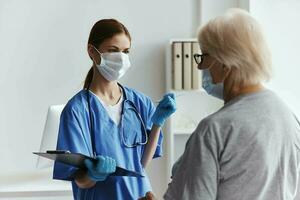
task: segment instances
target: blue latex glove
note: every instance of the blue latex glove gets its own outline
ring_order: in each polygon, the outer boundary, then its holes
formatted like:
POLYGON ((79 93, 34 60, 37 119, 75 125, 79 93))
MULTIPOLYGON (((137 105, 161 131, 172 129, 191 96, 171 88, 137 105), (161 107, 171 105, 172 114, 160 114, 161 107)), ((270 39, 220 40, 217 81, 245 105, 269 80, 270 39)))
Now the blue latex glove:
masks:
POLYGON ((169 93, 165 95, 164 96, 162 100, 161 100, 156 108, 156 110, 153 115, 152 118, 152 120, 153 124, 158 125, 156 126, 162 127, 166 119, 172 114, 176 111, 176 105, 175 96, 173 93, 169 93))
POLYGON ((96 162, 93 161, 89 159, 85 159, 84 161, 85 165, 87 168, 88 169, 87 174, 90 179, 96 182, 99 181, 104 181, 110 174, 115 172, 116 170, 116 162, 114 159, 107 156, 105 156, 105 157, 100 155, 96 157, 96 162))

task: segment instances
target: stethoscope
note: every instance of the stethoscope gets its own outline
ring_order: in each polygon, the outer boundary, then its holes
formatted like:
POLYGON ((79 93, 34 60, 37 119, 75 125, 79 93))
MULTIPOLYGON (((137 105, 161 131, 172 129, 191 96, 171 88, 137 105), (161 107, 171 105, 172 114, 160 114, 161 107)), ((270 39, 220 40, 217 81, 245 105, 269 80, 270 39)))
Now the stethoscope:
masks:
MULTIPOLYGON (((123 92, 124 98, 122 105, 121 116, 120 127, 119 131, 120 129, 121 142, 126 146, 124 147, 132 148, 141 145, 145 145, 148 141, 148 136, 146 127, 144 122, 134 103, 130 100, 126 98, 126 94, 125 90, 122 85, 118 84, 121 88, 123 92), (126 111, 126 109, 131 110, 134 112, 141 123, 142 127, 142 130, 145 136, 145 141, 137 142, 130 144, 127 143, 124 137, 124 131, 123 122, 124 114, 126 111), (127 105, 129 105, 128 109, 124 107, 127 105)), ((90 103, 90 96, 89 85, 86 90, 88 107, 89 116, 89 120, 90 126, 89 125, 90 131, 91 141, 92 149, 94 157, 96 156, 95 141, 94 122, 92 115, 90 103)))

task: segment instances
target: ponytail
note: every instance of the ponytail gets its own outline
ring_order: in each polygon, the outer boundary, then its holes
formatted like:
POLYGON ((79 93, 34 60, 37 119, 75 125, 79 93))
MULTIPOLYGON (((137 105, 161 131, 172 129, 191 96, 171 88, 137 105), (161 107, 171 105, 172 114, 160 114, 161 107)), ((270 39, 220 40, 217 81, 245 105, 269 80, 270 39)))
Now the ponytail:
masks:
POLYGON ((91 67, 86 76, 84 83, 83 89, 88 89, 89 88, 93 78, 93 67, 91 67))

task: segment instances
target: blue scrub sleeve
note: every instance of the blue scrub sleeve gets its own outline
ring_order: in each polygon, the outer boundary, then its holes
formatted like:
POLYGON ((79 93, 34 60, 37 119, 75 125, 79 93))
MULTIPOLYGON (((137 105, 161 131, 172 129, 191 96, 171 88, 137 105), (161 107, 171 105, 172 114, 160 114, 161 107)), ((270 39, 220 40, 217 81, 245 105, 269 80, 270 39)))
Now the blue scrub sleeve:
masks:
MULTIPOLYGON (((60 120, 58 137, 57 144, 57 150, 68 150, 72 153, 81 153, 87 155, 89 155, 87 142, 84 136, 84 131, 85 129, 84 124, 84 119, 80 114, 69 108, 66 106, 61 115, 60 120)), ((53 179, 66 180, 72 181, 74 173, 78 170, 78 168, 67 165, 57 162, 55 162, 54 166, 53 175, 53 179)))
MULTIPOLYGON (((152 120, 152 115, 153 115, 156 109, 156 108, 151 100, 149 100, 148 104, 148 108, 147 121, 146 125, 148 134, 150 134, 152 127, 153 124, 151 118, 152 120)), ((162 130, 160 133, 158 142, 156 150, 154 154, 153 158, 162 157, 163 153, 162 143, 163 141, 163 135, 162 130)))

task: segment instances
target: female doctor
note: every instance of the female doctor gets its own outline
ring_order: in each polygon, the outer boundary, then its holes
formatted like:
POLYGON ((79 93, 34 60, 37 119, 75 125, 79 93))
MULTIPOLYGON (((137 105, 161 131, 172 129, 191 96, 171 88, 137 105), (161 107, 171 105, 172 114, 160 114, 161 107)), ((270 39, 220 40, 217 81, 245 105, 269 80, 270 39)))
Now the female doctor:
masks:
POLYGON ((89 160, 85 160, 86 170, 76 168, 55 162, 53 178, 72 181, 73 195, 75 200, 88 199, 104 199, 108 200, 117 199, 136 199, 152 189, 144 170, 152 159, 162 155, 162 137, 161 128, 166 120, 176 109, 174 94, 166 94, 155 109, 150 98, 135 90, 123 86, 117 82, 127 71, 130 67, 129 52, 131 45, 131 37, 126 27, 115 19, 105 19, 99 21, 92 27, 88 41, 88 53, 94 64, 88 73, 82 90, 69 100, 61 115, 57 146, 57 150, 68 150, 73 153, 79 153, 95 157, 97 162, 93 163, 89 160), (141 178, 121 176, 109 176, 116 171, 116 166, 141 173, 145 176, 141 178))

